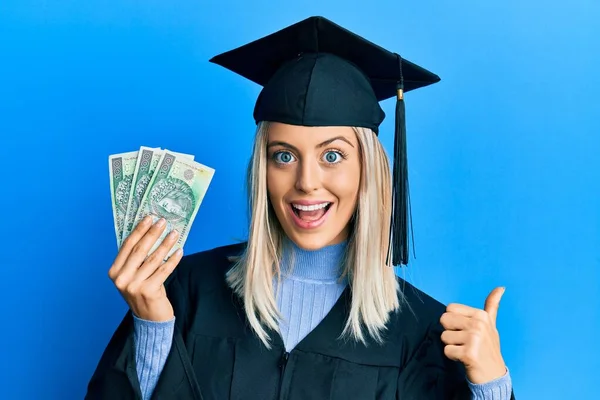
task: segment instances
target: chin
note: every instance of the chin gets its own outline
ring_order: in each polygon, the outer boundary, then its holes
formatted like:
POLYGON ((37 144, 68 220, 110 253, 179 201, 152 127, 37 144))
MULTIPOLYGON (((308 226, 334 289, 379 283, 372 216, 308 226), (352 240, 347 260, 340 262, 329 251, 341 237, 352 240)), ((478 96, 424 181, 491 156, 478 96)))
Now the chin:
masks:
POLYGON ((299 232, 291 226, 287 226, 283 228, 286 236, 298 246, 302 249, 311 251, 320 249, 330 245, 338 244, 347 238, 347 229, 342 229, 334 233, 330 232, 299 232))
POLYGON ((332 238, 328 235, 311 234, 305 235, 300 235, 293 233, 287 236, 299 247, 305 250, 317 250, 327 246, 334 243, 333 242, 332 238))

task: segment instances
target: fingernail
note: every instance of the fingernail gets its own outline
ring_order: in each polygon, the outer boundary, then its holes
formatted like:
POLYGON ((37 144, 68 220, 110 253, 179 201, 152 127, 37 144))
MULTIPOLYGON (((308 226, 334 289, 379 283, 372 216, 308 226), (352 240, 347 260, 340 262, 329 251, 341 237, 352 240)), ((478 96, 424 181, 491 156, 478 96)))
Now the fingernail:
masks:
POLYGON ((178 236, 179 234, 177 230, 174 230, 169 233, 169 238, 172 239, 178 236))
POLYGON ((180 249, 176 250, 175 254, 178 256, 182 255, 183 254, 183 250, 182 248, 178 248, 180 249))
POLYGON ((148 215, 144 217, 142 221, 142 224, 146 225, 151 222, 152 219, 150 215, 148 215))
POLYGON ((165 219, 163 218, 161 218, 157 221, 156 226, 161 227, 165 224, 165 219))

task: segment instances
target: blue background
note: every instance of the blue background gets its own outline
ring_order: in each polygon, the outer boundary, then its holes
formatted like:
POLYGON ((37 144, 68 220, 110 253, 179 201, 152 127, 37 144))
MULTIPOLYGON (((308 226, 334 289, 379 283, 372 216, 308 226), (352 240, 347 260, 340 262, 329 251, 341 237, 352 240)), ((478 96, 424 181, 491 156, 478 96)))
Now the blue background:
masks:
MULTIPOLYGON (((244 238, 246 218, 243 177, 254 130, 252 110, 259 87, 207 61, 212 56, 316 14, 323 15, 441 75, 442 82, 407 95, 411 187, 417 258, 403 273, 418 286, 443 302, 459 302, 480 307, 494 286, 507 286, 498 317, 504 357, 510 366, 518 399, 593 399, 597 393, 597 376, 600 371, 600 260, 599 115, 600 107, 600 3, 592 0, 550 1, 531 0, 377 1, 301 1, 277 7, 274 1, 207 0, 201 1, 3 0, 0 4, 0 137, 4 170, 1 200, 3 216, 0 292, 1 316, 0 399, 81 399, 96 362, 127 307, 106 275, 116 253, 108 181, 108 154, 135 150, 142 144, 196 154, 196 159, 217 171, 186 245, 187 254, 244 238)), ((381 130, 386 149, 392 149, 393 120, 388 117, 381 130)), ((393 115, 394 101, 382 103, 388 115, 393 115)))

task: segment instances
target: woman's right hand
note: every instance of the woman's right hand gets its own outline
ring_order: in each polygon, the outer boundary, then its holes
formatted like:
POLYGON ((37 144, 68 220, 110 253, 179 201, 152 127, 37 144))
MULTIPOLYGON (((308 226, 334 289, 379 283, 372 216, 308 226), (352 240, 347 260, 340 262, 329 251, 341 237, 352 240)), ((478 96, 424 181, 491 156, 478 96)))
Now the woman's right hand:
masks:
POLYGON ((151 321, 162 322, 172 319, 174 315, 173 308, 167 296, 164 282, 177 266, 183 255, 182 250, 178 249, 165 263, 163 261, 176 242, 179 234, 175 231, 168 234, 158 248, 150 256, 148 253, 164 231, 166 225, 165 220, 161 218, 153 225, 151 216, 146 216, 124 241, 118 254, 109 271, 108 275, 122 295, 135 315, 139 318, 151 321))

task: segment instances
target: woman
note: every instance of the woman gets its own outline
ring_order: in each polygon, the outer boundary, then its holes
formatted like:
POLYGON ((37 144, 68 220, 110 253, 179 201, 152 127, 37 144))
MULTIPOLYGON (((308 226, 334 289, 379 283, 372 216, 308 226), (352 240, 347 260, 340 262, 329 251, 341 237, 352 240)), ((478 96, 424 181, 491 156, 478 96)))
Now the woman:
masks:
POLYGON ((402 95, 398 97, 394 177, 390 176, 387 157, 377 138, 378 128, 385 115, 377 102, 396 93, 397 82, 407 91, 440 80, 436 76, 322 18, 311 18, 218 57, 212 60, 264 86, 253 113, 258 126, 249 172, 251 221, 247 243, 231 245, 183 257, 179 251, 163 263, 177 236, 168 236, 153 254, 146 255, 165 229, 164 219, 152 225, 149 217, 139 224, 124 242, 108 274, 132 309, 114 334, 90 382, 87 397, 91 399, 487 399, 510 399, 512 395, 510 376, 501 355, 495 319, 502 290, 495 290, 488 298, 485 311, 453 303, 446 307, 396 276, 389 262, 390 255, 394 265, 407 263, 407 211, 406 162, 402 95))

